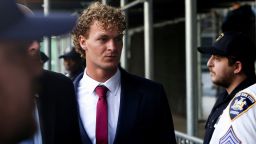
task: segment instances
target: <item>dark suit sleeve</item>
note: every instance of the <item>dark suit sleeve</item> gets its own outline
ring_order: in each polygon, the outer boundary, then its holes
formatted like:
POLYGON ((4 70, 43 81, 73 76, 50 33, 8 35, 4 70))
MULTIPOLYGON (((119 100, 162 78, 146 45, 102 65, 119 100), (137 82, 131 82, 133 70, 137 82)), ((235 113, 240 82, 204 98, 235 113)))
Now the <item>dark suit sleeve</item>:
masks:
POLYGON ((136 118, 137 123, 135 132, 134 137, 135 135, 135 143, 160 144, 176 144, 176 139, 175 139, 173 123, 172 117, 167 98, 164 90, 162 85, 154 83, 148 82, 147 84, 147 82, 140 86, 142 97, 142 99, 139 105, 139 113, 136 118))
POLYGON ((172 116, 168 102, 166 94, 163 87, 161 86, 158 93, 159 99, 158 105, 159 107, 157 117, 156 115, 157 120, 156 120, 158 125, 156 125, 155 129, 156 127, 157 131, 156 136, 158 136, 158 143, 165 144, 176 144, 176 141, 174 131, 173 121, 172 116))
POLYGON ((58 106, 56 107, 57 111, 56 122, 56 127, 57 125, 56 132, 57 142, 55 143, 80 143, 80 137, 78 121, 78 116, 77 103, 74 88, 72 81, 68 79, 62 78, 62 81, 60 81, 61 85, 60 90, 62 91, 59 96, 58 94, 58 99, 56 103, 58 103, 58 106))
POLYGON ((115 144, 176 144, 172 117, 167 98, 164 89, 162 85, 147 79, 130 74, 126 73, 125 71, 121 71, 121 95, 119 117, 115 144))
POLYGON ((49 71, 44 71, 44 72, 40 80, 40 84, 41 86, 39 94, 40 114, 39 112, 42 134, 44 144, 56 144, 71 143, 77 144, 81 143, 80 141, 80 137, 78 121, 78 115, 77 104, 75 95, 74 88, 72 81, 68 78, 61 74, 49 71))

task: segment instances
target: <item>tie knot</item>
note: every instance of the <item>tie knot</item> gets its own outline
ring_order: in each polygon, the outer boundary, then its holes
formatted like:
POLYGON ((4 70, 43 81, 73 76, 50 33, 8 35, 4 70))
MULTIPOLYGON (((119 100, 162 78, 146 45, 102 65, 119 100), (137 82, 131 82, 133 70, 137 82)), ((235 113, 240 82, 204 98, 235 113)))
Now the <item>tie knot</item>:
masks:
POLYGON ((106 98, 106 94, 108 90, 108 88, 107 87, 103 85, 100 85, 96 87, 95 90, 96 94, 101 98, 106 98))

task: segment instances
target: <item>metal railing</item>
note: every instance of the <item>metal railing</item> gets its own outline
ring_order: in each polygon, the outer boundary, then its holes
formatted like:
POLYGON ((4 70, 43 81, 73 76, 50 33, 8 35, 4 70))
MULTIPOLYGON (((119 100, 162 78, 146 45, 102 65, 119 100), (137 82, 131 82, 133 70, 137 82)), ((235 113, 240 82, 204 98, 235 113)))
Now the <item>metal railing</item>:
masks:
POLYGON ((203 140, 199 138, 191 136, 188 135, 177 131, 175 131, 175 133, 177 144, 203 144, 203 140))

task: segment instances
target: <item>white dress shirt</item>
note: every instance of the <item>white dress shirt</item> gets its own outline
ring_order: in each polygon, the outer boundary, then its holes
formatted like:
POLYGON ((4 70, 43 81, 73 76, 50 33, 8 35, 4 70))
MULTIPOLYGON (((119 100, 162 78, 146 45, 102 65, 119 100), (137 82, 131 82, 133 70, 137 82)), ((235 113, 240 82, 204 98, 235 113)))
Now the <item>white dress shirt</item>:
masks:
POLYGON ((120 80, 121 78, 119 68, 117 71, 112 77, 105 82, 103 83, 96 81, 90 77, 86 74, 86 68, 82 79, 80 80, 78 88, 78 100, 80 116, 84 127, 90 139, 93 144, 96 144, 96 139, 95 135, 96 129, 96 110, 98 99, 98 97, 95 92, 95 88, 99 85, 103 85, 107 87, 108 89, 107 95, 108 111, 108 142, 109 144, 113 144, 116 132, 118 117, 119 113, 120 101, 121 87, 120 80))
MULTIPOLYGON (((37 106, 37 104, 35 104, 34 114, 34 118, 36 123, 37 129, 33 136, 31 138, 24 140, 18 144, 42 144, 42 139, 41 130, 39 116, 39 112, 37 106)), ((38 94, 36 94, 37 96, 35 97, 38 97, 38 94)))
POLYGON ((39 116, 39 112, 37 106, 35 106, 35 117, 37 126, 37 130, 34 136, 34 144, 42 144, 42 139, 41 130, 39 116))

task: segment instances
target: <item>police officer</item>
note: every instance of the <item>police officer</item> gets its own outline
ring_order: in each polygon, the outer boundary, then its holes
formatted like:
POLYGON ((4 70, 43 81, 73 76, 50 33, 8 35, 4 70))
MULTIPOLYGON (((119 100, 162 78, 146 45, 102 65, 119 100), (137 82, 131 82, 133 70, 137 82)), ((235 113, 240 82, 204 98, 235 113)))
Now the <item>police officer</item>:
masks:
POLYGON ((255 98, 256 86, 255 87, 256 80, 254 64, 256 58, 255 54, 255 47, 253 43, 246 37, 242 33, 236 32, 225 32, 220 35, 212 47, 199 47, 198 51, 202 53, 211 55, 208 61, 207 65, 209 69, 212 82, 215 84, 225 88, 226 91, 219 95, 215 104, 209 116, 205 126, 206 130, 204 140, 204 144, 213 143, 224 143, 228 142, 235 143, 254 143, 253 141, 256 134, 256 127, 255 122, 256 118, 252 119, 251 115, 252 110, 255 118, 255 98), (249 125, 245 126, 244 122, 245 123, 250 123, 249 125))
POLYGON ((63 61, 65 69, 67 73, 66 76, 68 76, 73 82, 77 76, 84 71, 84 64, 82 63, 85 63, 83 59, 81 58, 80 54, 75 51, 75 48, 72 48, 71 51, 68 52, 60 56, 59 57, 59 58, 63 58, 64 61, 63 61))

